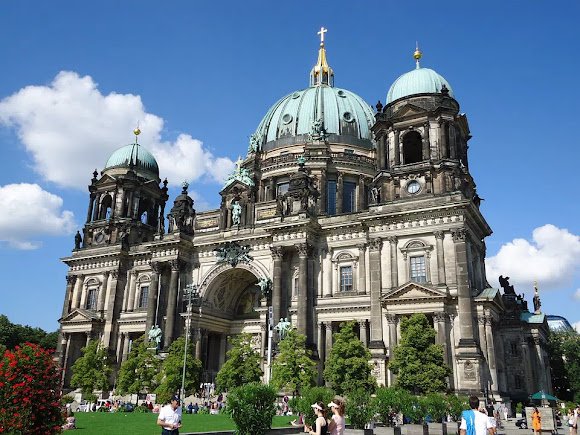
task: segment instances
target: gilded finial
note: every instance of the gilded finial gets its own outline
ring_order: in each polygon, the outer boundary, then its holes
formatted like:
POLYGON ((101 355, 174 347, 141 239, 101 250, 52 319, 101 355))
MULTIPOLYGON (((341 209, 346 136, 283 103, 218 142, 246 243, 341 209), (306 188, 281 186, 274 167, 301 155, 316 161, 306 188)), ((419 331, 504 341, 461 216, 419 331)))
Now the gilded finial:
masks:
POLYGON ((133 130, 134 136, 135 134, 135 142, 137 145, 138 141, 138 136, 140 135, 141 131, 139 127, 139 123, 137 123, 137 127, 133 130))
POLYGON ((418 40, 416 43, 416 49, 413 55, 413 56, 416 61, 416 68, 419 69, 420 67, 420 66, 419 62, 422 57, 422 53, 420 49, 419 50, 418 40))
POLYGON ((333 86, 334 82, 334 74, 331 67, 329 66, 326 58, 325 41, 325 34, 328 30, 322 26, 316 34, 320 35, 320 44, 317 62, 312 69, 310 75, 310 85, 315 86, 324 84, 325 85, 333 86))

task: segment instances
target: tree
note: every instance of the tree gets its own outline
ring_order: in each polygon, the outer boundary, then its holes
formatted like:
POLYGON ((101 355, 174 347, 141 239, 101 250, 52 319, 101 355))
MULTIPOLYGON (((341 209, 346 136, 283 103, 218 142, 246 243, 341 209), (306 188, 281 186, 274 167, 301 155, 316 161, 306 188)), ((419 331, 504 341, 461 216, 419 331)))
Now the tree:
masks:
MULTIPOLYGON (((158 386, 155 391, 157 394, 157 401, 160 403, 168 402, 171 396, 175 394, 180 390, 183 376, 183 365, 185 341, 185 337, 180 337, 173 342, 168 350, 168 354, 162 364, 161 370, 158 376, 158 386)), ((202 369, 202 365, 201 361, 193 356, 195 352, 193 344, 189 341, 187 350, 188 356, 186 363, 185 382, 185 396, 196 391, 199 385, 202 369)))
POLYGON ((234 388, 229 392, 227 400, 227 410, 230 414, 236 425, 238 435, 264 435, 271 428, 272 420, 276 413, 275 401, 277 396, 275 391, 272 387, 256 382, 234 388))
POLYGON ((25 343, 33 343, 38 344, 45 349, 55 349, 57 342, 58 332, 47 333, 40 328, 35 328, 25 325, 15 324, 9 321, 8 317, 4 315, 0 315, 0 345, 8 349, 12 350, 18 345, 22 345, 25 343))
POLYGON ((125 361, 121 365, 118 376, 116 389, 119 394, 136 394, 142 392, 151 392, 157 387, 156 376, 158 375, 160 367, 160 361, 156 356, 154 351, 148 349, 149 344, 143 335, 138 339, 133 341, 130 353, 125 361))
POLYGON ((384 425, 389 425, 392 423, 391 418, 392 414, 397 414, 408 408, 409 404, 413 402, 413 397, 409 392, 400 388, 392 387, 379 387, 376 392, 373 402, 375 411, 379 416, 384 425))
POLYGON ((35 344, 27 343, 21 347, 17 345, 14 350, 6 350, 0 358, 0 433, 25 434, 53 434, 60 433, 62 422, 62 416, 60 410, 60 372, 52 358, 52 353, 35 344))
POLYGON ((371 367, 369 363, 372 355, 359 339, 355 333, 355 321, 351 321, 341 325, 340 331, 334 334, 334 343, 325 365, 324 374, 325 381, 328 381, 337 394, 344 394, 360 388, 373 392, 376 386, 376 382, 371 373, 371 367))
POLYGON ((91 340, 85 348, 81 349, 83 355, 75 361, 72 367, 72 371, 73 375, 71 379, 71 385, 80 388, 84 394, 91 394, 95 390, 100 390, 107 391, 109 388, 109 377, 112 371, 109 362, 107 349, 102 346, 99 340, 91 340))
POLYGON ((227 353, 227 359, 218 373, 216 379, 216 387, 218 392, 228 391, 236 387, 241 386, 247 383, 259 381, 263 373, 260 367, 260 355, 252 348, 252 335, 248 333, 243 333, 230 338, 231 349, 227 353))
POLYGON ((550 334, 549 344, 549 348, 552 382, 555 394, 559 399, 571 401, 580 402, 580 335, 574 331, 555 331, 550 334))
POLYGON ((279 390, 292 391, 296 396, 305 387, 313 386, 316 381, 316 363, 310 358, 311 352, 305 347, 306 338, 303 334, 299 334, 296 330, 292 329, 287 334, 284 339, 279 342, 279 352, 274 359, 272 367, 272 375, 271 384, 279 390))
POLYGON ((371 393, 365 389, 359 388, 349 392, 346 403, 346 413, 354 429, 364 429, 367 423, 369 423, 373 417, 374 411, 372 404, 371 393))
POLYGON ((415 394, 422 394, 445 391, 447 387, 446 377, 451 374, 451 370, 444 362, 442 345, 435 344, 435 331, 424 314, 416 314, 401 319, 401 343, 395 347, 393 360, 389 363, 389 368, 397 375, 396 385, 415 394))

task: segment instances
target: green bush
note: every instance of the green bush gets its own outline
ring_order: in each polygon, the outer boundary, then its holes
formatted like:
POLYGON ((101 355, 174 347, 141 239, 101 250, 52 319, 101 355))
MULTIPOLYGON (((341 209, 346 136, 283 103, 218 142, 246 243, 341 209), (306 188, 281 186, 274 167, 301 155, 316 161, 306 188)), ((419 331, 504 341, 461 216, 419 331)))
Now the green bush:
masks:
POLYGON ((416 423, 417 424, 422 422, 427 413, 426 405, 426 401, 424 397, 420 396, 411 396, 411 400, 407 403, 405 403, 405 406, 402 410, 403 414, 410 419, 412 423, 416 423))
POLYGON ((448 404, 447 399, 444 395, 437 393, 430 393, 425 396, 423 400, 425 407, 426 414, 430 416, 434 422, 442 422, 446 416, 448 411, 448 404))
POLYGON ((237 428, 236 435, 264 435, 270 428, 276 412, 276 407, 275 403, 277 396, 276 391, 271 387, 258 382, 254 382, 233 389, 228 393, 227 410, 231 416, 237 428))
POLYGON ((326 404, 333 400, 335 394, 333 390, 325 387, 312 387, 303 389, 301 397, 291 399, 289 405, 295 413, 297 412, 303 415, 304 420, 307 425, 312 426, 316 419, 316 417, 311 407, 312 404, 320 401, 326 404))
POLYGON ((447 407, 447 411, 452 418, 456 421, 459 421, 462 411, 469 408, 468 399, 466 396, 457 396, 453 394, 446 395, 447 407))
POLYGON ((346 413, 351 423, 355 429, 364 429, 366 424, 370 422, 374 415, 374 410, 371 404, 371 396, 369 390, 363 389, 358 389, 351 391, 347 397, 346 406, 346 413))
POLYGON ((147 413, 151 412, 148 408, 147 406, 142 406, 136 406, 134 410, 134 412, 139 413, 147 413))
POLYGON ((376 395, 372 401, 374 412, 379 415, 381 420, 386 425, 390 424, 389 414, 393 413, 397 414, 403 410, 408 408, 409 404, 413 402, 413 396, 405 390, 394 387, 381 387, 376 390, 376 395))

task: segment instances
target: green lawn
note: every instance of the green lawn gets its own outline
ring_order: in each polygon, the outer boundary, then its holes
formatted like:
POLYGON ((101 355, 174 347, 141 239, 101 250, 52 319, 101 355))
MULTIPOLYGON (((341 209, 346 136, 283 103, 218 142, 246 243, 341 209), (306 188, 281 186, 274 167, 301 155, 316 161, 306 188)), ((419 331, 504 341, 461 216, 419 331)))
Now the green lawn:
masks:
MULTIPOLYGON (((86 435, 156 435, 160 434, 161 428, 156 425, 157 414, 149 413, 105 413, 93 412, 88 413, 80 412, 75 413, 77 424, 77 431, 63 433, 86 435)), ((236 429, 234 423, 227 415, 221 414, 217 415, 199 414, 184 414, 182 427, 180 433, 228 430, 236 429)), ((296 418, 295 416, 276 416, 273 421, 273 427, 281 427, 290 426, 290 421, 296 418)))

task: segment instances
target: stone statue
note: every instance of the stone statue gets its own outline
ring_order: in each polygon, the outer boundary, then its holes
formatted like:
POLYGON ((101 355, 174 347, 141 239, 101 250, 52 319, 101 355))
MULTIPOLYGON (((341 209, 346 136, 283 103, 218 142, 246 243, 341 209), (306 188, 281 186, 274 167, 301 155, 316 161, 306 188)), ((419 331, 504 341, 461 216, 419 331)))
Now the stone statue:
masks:
POLYGON ((156 347, 159 351, 162 337, 162 332, 158 325, 154 325, 149 331, 148 333, 148 337, 149 341, 153 342, 153 340, 156 344, 156 347))
POLYGON ((373 204, 378 204, 380 199, 380 190, 378 187, 374 186, 373 186, 370 191, 371 195, 371 200, 373 204))
POLYGON ((533 301, 534 309, 534 313, 537 314, 541 313, 541 302, 538 290, 537 283, 536 281, 534 284, 534 294, 533 301))
POLYGON ((242 208, 239 202, 233 202, 232 205, 232 221, 233 225, 240 225, 241 221, 242 208))
POLYGON ((281 340, 282 340, 286 337, 288 333, 292 328, 291 322, 289 322, 287 318, 281 318, 279 322, 275 327, 275 328, 278 332, 281 340))
POLYGON ((258 282, 258 285, 260 289, 260 291, 263 296, 264 297, 268 298, 271 292, 271 286, 272 282, 270 278, 260 278, 258 282))
POLYGON ((80 249, 81 247, 82 241, 82 237, 79 230, 77 232, 74 238, 75 245, 75 249, 80 249))
POLYGON ((508 295, 515 295, 515 291, 513 285, 510 285, 509 282, 510 277, 509 276, 504 278, 504 277, 500 275, 499 280, 500 285, 503 289, 504 290, 504 294, 508 295))

